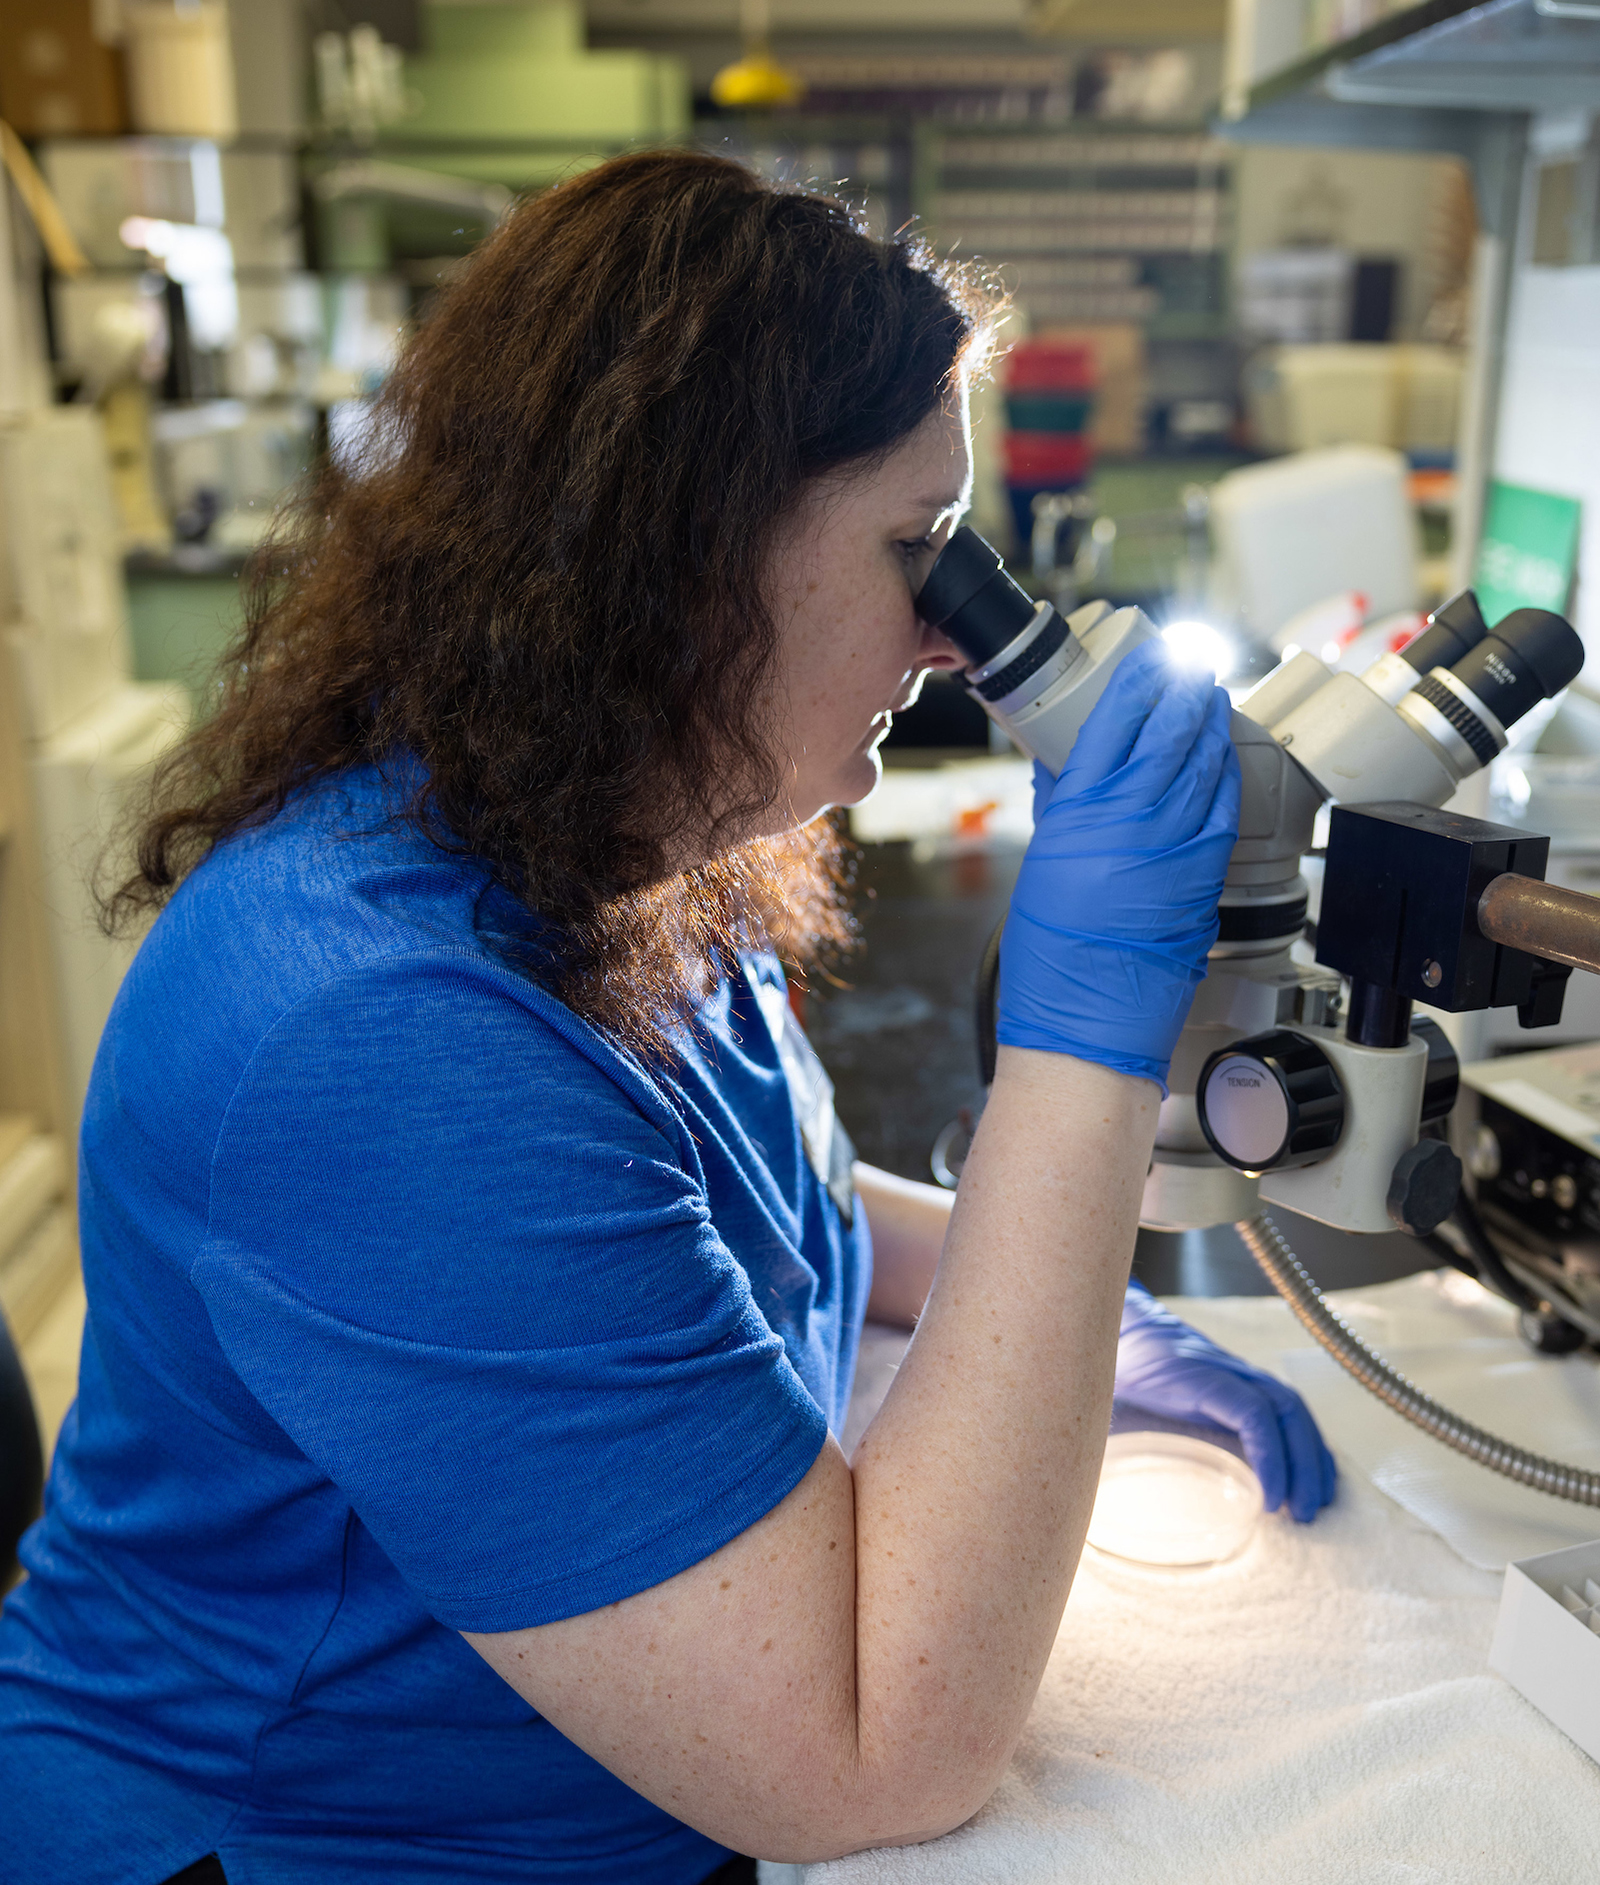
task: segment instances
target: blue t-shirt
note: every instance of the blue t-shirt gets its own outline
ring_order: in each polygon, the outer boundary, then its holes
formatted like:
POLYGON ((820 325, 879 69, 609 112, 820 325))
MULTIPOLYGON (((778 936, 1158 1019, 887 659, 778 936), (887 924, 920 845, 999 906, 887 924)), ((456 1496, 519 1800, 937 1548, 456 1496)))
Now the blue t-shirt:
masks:
POLYGON ((519 971, 538 928, 474 860, 451 855, 387 816, 394 789, 370 769, 324 785, 215 851, 174 896, 129 971, 103 1039, 86 1108, 79 1184, 88 1311, 78 1401, 61 1434, 43 1518, 22 1549, 29 1574, 0 1615, 0 1871, 10 1885, 149 1885, 215 1849, 234 1885, 455 1879, 701 1881, 726 1853, 633 1792, 541 1719, 457 1635, 539 1625, 623 1599, 701 1561, 774 1507, 806 1473, 847 1400, 871 1267, 863 1220, 848 1225, 809 1162, 772 1026, 777 964, 750 958, 706 1002, 670 1070, 644 1068, 519 971))

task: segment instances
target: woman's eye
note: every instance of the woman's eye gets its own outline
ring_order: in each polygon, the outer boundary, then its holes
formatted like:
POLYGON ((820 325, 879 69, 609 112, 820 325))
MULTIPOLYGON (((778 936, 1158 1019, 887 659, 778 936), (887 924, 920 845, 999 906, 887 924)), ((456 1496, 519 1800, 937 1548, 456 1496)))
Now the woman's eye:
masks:
POLYGON ((928 553, 932 547, 932 535, 926 535, 914 540, 897 540, 897 548, 908 560, 928 553))

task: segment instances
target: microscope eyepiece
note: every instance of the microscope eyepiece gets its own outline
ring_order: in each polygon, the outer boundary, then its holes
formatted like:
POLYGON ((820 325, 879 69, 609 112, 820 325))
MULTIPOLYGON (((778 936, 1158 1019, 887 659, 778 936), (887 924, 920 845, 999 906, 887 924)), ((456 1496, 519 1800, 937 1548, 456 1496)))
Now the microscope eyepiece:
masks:
POLYGON ((1079 644, 1052 605, 1035 601, 1007 573, 997 552, 969 526, 959 527, 936 559, 915 602, 922 619, 945 634, 971 662, 965 683, 984 703, 1002 702, 1026 685, 1040 691, 1080 656, 1079 644))
POLYGON ((1489 633, 1474 592, 1468 588, 1432 612, 1421 630, 1397 652, 1416 673, 1426 675, 1435 667, 1451 668, 1489 633))
POLYGON ((1537 703, 1560 692, 1583 667, 1584 649, 1575 631, 1561 618, 1549 612, 1530 608, 1512 612, 1449 670, 1457 682, 1507 730, 1537 703))
POLYGON ((1399 708, 1449 750, 1452 733, 1480 765, 1488 765, 1504 744, 1507 731, 1534 705, 1557 694, 1574 679, 1584 664, 1584 648, 1579 636, 1564 619, 1548 611, 1528 608, 1512 612, 1449 667, 1437 663, 1399 708))
POLYGON ((965 525, 956 530, 933 564, 915 601, 924 621, 943 632, 977 666, 983 666, 1002 653, 1032 622, 1040 606, 1006 573, 999 555, 976 531, 965 525))
MULTIPOLYGON (((1511 712, 1499 715, 1508 725, 1540 699, 1553 697, 1573 681, 1584 666, 1585 651, 1579 635, 1560 615, 1532 607, 1514 611, 1498 623, 1487 640, 1500 643, 1525 670, 1538 692, 1516 704, 1511 712)), ((1479 650, 1473 650, 1473 660, 1479 660, 1479 650)), ((1465 662, 1459 667, 1466 679, 1465 662)), ((1489 658, 1484 654, 1480 666, 1489 658)))

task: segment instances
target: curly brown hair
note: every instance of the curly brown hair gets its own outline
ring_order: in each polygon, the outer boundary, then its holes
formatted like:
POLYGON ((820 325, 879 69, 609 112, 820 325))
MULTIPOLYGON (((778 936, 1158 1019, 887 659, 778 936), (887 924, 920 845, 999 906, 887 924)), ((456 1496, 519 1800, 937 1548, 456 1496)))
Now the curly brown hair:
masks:
POLYGON ((825 819, 780 839, 742 840, 777 798, 781 773, 759 706, 778 642, 761 581, 774 532, 810 481, 883 457, 935 408, 993 309, 984 287, 908 239, 873 241, 840 201, 766 183, 738 164, 710 155, 664 150, 608 161, 519 206, 440 296, 379 395, 365 451, 323 462, 248 574, 245 624, 218 669, 214 709, 159 770, 137 831, 137 871, 102 901, 111 927, 159 908, 214 844, 277 813, 291 796, 337 770, 409 751, 423 780, 405 815, 437 843, 475 855, 561 939, 542 973, 570 1006, 637 1047, 660 1048, 665 1024, 736 946, 779 939, 794 960, 847 935, 834 836, 825 819))

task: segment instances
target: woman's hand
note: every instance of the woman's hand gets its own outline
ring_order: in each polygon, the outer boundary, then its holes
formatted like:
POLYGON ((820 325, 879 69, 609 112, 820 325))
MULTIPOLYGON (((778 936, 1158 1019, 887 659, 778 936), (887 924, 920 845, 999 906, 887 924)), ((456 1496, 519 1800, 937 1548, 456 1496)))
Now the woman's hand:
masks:
POLYGON ((1335 1497, 1336 1465, 1301 1397, 1290 1387, 1226 1351, 1159 1304, 1142 1286, 1133 1283, 1128 1290, 1119 1341, 1115 1385, 1116 1399, 1147 1413, 1175 1420, 1209 1421, 1235 1434, 1261 1485, 1269 1512, 1286 1503, 1296 1521, 1308 1522, 1335 1497))
POLYGON ((1208 676, 1174 668, 1163 644, 1149 642, 1123 660, 1087 721, 1040 815, 1011 903, 1002 942, 998 1032, 1000 1044, 1071 1054, 1164 1085, 1167 1065, 1217 932, 1217 905, 1237 829, 1240 770, 1229 735, 1229 700, 1208 676))

